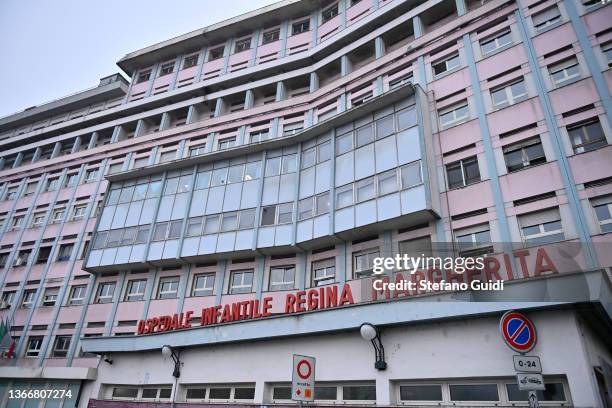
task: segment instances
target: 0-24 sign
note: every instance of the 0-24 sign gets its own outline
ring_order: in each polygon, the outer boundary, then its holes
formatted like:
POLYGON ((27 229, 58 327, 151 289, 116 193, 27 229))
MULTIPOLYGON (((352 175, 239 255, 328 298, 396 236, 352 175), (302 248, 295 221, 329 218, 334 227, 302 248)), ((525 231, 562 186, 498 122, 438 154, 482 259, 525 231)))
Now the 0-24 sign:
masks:
POLYGON ((542 373, 542 368, 539 357, 535 356, 514 355, 513 357, 514 367, 517 372, 528 373, 542 373))

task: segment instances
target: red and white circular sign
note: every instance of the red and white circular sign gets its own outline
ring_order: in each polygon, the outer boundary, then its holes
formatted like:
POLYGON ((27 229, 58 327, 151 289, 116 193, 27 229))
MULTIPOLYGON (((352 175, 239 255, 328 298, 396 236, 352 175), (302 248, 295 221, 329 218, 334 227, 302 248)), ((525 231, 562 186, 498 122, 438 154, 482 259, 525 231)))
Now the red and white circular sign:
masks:
POLYGON ((298 375, 301 379, 306 380, 311 376, 312 372, 312 367, 309 361, 304 359, 298 362, 296 369, 296 371, 298 375))

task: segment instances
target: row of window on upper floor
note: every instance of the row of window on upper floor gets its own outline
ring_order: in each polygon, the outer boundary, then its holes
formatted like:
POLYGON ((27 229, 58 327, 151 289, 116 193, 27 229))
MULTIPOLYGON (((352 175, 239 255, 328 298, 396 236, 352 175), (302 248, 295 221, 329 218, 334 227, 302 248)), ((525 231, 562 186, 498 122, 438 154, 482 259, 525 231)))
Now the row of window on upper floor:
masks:
MULTIPOLYGON (((310 31, 311 20, 309 16, 302 18, 294 19, 290 25, 290 35, 295 36, 310 31)), ((233 53, 236 54, 252 49, 252 44, 254 40, 253 36, 247 36, 235 40, 233 46, 233 53)), ((280 27, 264 30, 261 36, 260 45, 270 44, 280 40, 280 27)), ((339 14, 339 4, 336 2, 320 11, 321 17, 321 25, 331 20, 339 14)), ((213 61, 223 58, 225 55, 226 45, 218 45, 210 48, 207 53, 207 61, 213 61)), ((182 62, 181 69, 184 70, 198 65, 199 59, 199 53, 193 53, 185 57, 182 62)), ((161 64, 157 76, 159 77, 171 74, 175 71, 175 60, 161 64)), ((138 72, 136 79, 136 83, 141 83, 151 80, 152 71, 151 67, 138 72)), ((359 2, 362 0, 351 0, 351 7, 359 2)))

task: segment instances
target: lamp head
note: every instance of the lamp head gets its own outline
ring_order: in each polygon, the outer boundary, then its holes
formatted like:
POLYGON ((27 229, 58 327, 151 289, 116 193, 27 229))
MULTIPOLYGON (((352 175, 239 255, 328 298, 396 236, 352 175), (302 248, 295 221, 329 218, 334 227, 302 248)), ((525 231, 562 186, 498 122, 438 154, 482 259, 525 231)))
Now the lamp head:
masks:
POLYGON ((164 345, 161 350, 162 354, 165 358, 171 357, 172 355, 172 348, 168 345, 164 345))
POLYGON ((363 323, 360 328, 360 333, 362 338, 367 341, 370 341, 376 338, 377 334, 377 330, 376 327, 369 323, 363 323))

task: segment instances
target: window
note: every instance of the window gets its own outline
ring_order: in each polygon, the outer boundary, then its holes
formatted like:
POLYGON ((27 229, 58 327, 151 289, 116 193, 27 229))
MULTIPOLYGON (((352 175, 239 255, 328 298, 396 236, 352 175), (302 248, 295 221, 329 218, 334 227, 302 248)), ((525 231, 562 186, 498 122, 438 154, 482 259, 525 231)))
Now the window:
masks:
POLYGON ((126 292, 125 297, 125 301, 139 301, 144 299, 144 297, 147 281, 144 279, 140 279, 138 280, 130 280, 128 283, 126 292))
POLYGON ((364 179, 357 182, 355 186, 356 192, 356 198, 358 203, 366 201, 375 198, 376 194, 374 181, 374 177, 369 177, 371 178, 364 179))
POLYGON ((442 385, 430 385, 424 384, 422 385, 401 385, 399 390, 400 394, 400 401, 404 402, 421 401, 442 401, 442 385))
POLYGON ((49 246, 47 247, 41 247, 39 250, 36 261, 36 264, 43 264, 47 263, 48 260, 51 252, 51 247, 49 246))
POLYGON ((220 215, 212 215, 206 217, 204 225, 204 229, 203 233, 206 234, 217 233, 219 229, 219 227, 220 215))
POLYGON ((34 299, 36 292, 36 290, 32 289, 27 289, 29 290, 25 290, 23 296, 21 304, 22 309, 23 308, 32 308, 33 306, 34 299))
POLYGON ((352 150, 353 148, 353 134, 352 132, 336 137, 336 155, 341 155, 352 150))
POLYGON ((255 219, 255 209, 248 209, 240 211, 240 215, 238 229, 245 229, 252 228, 254 227, 255 219))
POLYGON ((11 307, 15 298, 16 293, 15 291, 11 291, 9 292, 3 292, 2 294, 2 298, 1 302, 0 309, 7 309, 11 307))
POLYGON ((519 170, 528 167, 543 163, 546 163, 546 159, 540 138, 536 136, 536 138, 503 147, 504 158, 508 172, 519 170))
POLYGON ((234 53, 238 53, 244 51, 245 51, 251 48, 251 39, 249 36, 249 38, 238 40, 236 41, 234 49, 234 53))
POLYGON ((68 305, 72 306, 84 304, 85 300, 86 288, 88 287, 85 285, 72 286, 68 301, 68 305))
POLYGON ((198 54, 194 54, 192 55, 186 56, 183 62, 183 69, 187 69, 197 65, 198 63, 198 54))
POLYGON ((446 72, 448 72, 460 66, 459 54, 455 54, 445 59, 432 64, 434 75, 438 76, 446 72))
POLYGON ((60 262, 67 261, 69 260, 71 255, 74 248, 74 244, 70 243, 71 244, 62 244, 60 247, 58 256, 57 261, 60 262))
POLYGON ((46 288, 44 292, 42 304, 42 306, 54 306, 57 300, 59 290, 58 286, 53 288, 46 288))
POLYGON ((498 109, 507 106, 512 105, 525 99, 526 99, 527 95, 524 80, 520 78, 520 80, 510 84, 495 88, 491 92, 491 96, 493 104, 493 107, 498 109))
MULTIPOLYGON (((546 381, 545 386, 545 390, 540 390, 536 391, 538 401, 566 401, 566 399, 563 384, 558 382, 550 382, 546 381)), ((508 384, 505 384, 509 401, 528 401, 528 392, 519 390, 517 383, 512 383, 508 384)))
POLYGON ((307 19, 292 24, 292 35, 296 35, 305 32, 309 31, 310 27, 309 26, 310 21, 307 19))
POLYGON ((84 182, 86 183, 91 182, 97 180, 99 172, 99 169, 89 169, 91 170, 87 170, 84 182))
POLYGON ((552 81, 555 86, 559 86, 566 82, 576 78, 580 77, 580 70, 577 58, 573 57, 564 61, 548 66, 548 70, 551 77, 552 81))
POLYGON ((531 16, 535 31, 541 31, 547 27, 557 23, 561 20, 560 11, 556 5, 542 11, 531 16))
POLYGON ((168 62, 170 63, 165 63, 161 66, 159 75, 160 77, 163 76, 171 74, 174 70, 174 62, 168 62))
POLYGON ((518 216, 522 236, 525 243, 532 244, 544 244, 559 241, 564 239, 564 235, 558 207, 550 209, 522 215, 518 216))
POLYGON ((612 196, 605 196, 591 199, 591 204, 595 212, 596 217, 598 221, 602 232, 604 233, 608 232, 612 232, 612 196))
POLYGON ((225 232, 235 230, 237 229, 238 213, 236 212, 233 212, 229 213, 225 213, 222 215, 221 228, 221 232, 225 232))
POLYGON ((202 227, 203 217, 192 217, 194 218, 189 218, 187 222, 186 233, 187 236, 197 236, 202 234, 202 227))
POLYGON ((20 216, 14 216, 12 219, 10 230, 11 231, 13 231, 21 229, 23 226, 24 221, 25 217, 22 215, 18 215, 20 216))
POLYGON ((490 53, 507 45, 512 43, 512 36, 510 30, 502 32, 496 35, 492 38, 489 38, 481 42, 481 49, 484 56, 490 53))
POLYGON ((498 401, 499 399, 497 384, 449 384, 450 394, 450 399, 453 401, 498 401))
POLYGON ((330 20, 336 16, 338 15, 338 5, 337 3, 332 6, 322 11, 322 22, 323 24, 330 20))
POLYGON ((416 161, 400 168, 401 188, 406 189, 418 185, 422 184, 421 163, 420 161, 416 161))
POLYGON ((29 260, 31 254, 31 250, 27 249, 29 250, 20 250, 14 260, 13 265, 13 266, 17 267, 26 265, 29 260))
POLYGON ((158 223, 155 225, 155 229, 153 237, 153 241, 156 241, 170 239, 176 239, 180 236, 180 232, 182 227, 182 222, 181 220, 175 221, 158 223))
POLYGON ((395 131, 395 119, 393 114, 387 116, 380 119, 376 120, 375 124, 376 132, 376 138, 379 139, 392 135, 395 131))
POLYGON ((71 220, 72 219, 74 221, 84 219, 87 206, 85 205, 78 205, 73 207, 72 216, 71 220))
POLYGON ((138 395, 139 389, 134 387, 115 387, 113 388, 112 397, 114 399, 136 399, 138 395))
POLYGON ((72 336, 57 336, 53 347, 51 357, 58 358, 64 358, 67 356, 71 341, 72 336))
POLYGON ((71 175, 67 175, 65 180, 64 187, 72 187, 77 185, 79 180, 79 175, 77 174, 69 174, 71 175))
POLYGON ((157 299, 169 299, 178 297, 177 296, 180 277, 176 276, 171 277, 166 277, 160 278, 158 290, 158 294, 157 299))
POLYGON ((230 138, 228 138, 221 140, 219 140, 218 145, 218 150, 225 150, 231 148, 235 146, 236 138, 234 137, 230 138))
POLYGON ((591 151, 607 145, 607 141, 600 123, 598 119, 594 119, 583 123, 570 126, 567 129, 573 149, 575 154, 591 151))
POLYGON ((209 51, 209 61, 211 61, 219 59, 223 57, 224 51, 224 46, 220 46, 212 49, 209 51))
POLYGON ((7 189, 5 200, 13 200, 17 198, 18 192, 18 186, 12 186, 7 189))
POLYGON ((37 184, 36 182, 31 182, 26 184, 26 187, 23 193, 23 196, 30 196, 34 194, 36 190, 37 184))
POLYGON ((336 191, 336 199, 335 203, 336 209, 344 208, 350 205, 353 205, 354 201, 353 192, 353 183, 345 186, 337 188, 336 191))
POLYGON ((431 238, 428 236, 422 237, 399 242, 399 255, 408 255, 409 259, 409 263, 405 266, 407 270, 413 270, 415 266, 410 258, 415 257, 422 257, 431 256, 433 252, 431 238))
MULTIPOLYGON (((606 59, 608 67, 612 67, 612 41, 611 41, 601 45, 602 54, 603 53, 606 59)), ((601 1, 597 1, 598 4, 601 1)))
POLYGON ((186 397, 187 401, 192 401, 196 400, 201 401, 208 401, 215 402, 223 401, 227 402, 240 401, 253 401, 255 394, 255 387, 246 385, 243 386, 219 385, 213 386, 191 386, 187 388, 186 397))
POLYGON ((371 275, 373 270, 374 259, 380 257, 379 248, 373 248, 353 253, 353 271, 356 278, 359 278, 371 275))
POLYGON ((282 204, 278 204, 277 209, 278 207, 278 217, 277 224, 291 223, 293 218, 292 216, 293 210, 293 203, 286 203, 282 204))
POLYGON ((57 209, 54 209, 53 213, 52 214, 50 223, 52 224, 61 223, 64 217, 65 213, 65 208, 61 208, 57 209))
POLYGON ((60 184, 59 181, 59 177, 54 177, 56 178, 51 178, 47 180, 45 191, 49 192, 50 191, 54 191, 58 189, 60 184))
POLYGON ((289 136, 294 135, 302 131, 303 129, 303 122, 297 122, 295 123, 284 124, 283 127, 283 136, 289 136))
POLYGON ((250 136, 250 143, 255 143, 269 139, 269 133, 268 129, 263 131, 259 131, 250 133, 249 138, 250 136))
POLYGON ((192 157, 202 155, 206 152, 206 144, 202 144, 202 145, 195 146, 190 148, 189 152, 189 156, 192 157))
POLYGON ((275 29, 273 30, 267 31, 263 33, 262 44, 266 44, 274 42, 279 40, 280 33, 280 29, 275 29))
POLYGON ((29 336, 28 341, 24 357, 38 357, 42 344, 43 340, 43 336, 29 336))
POLYGON ((462 257, 472 257, 481 256, 492 253, 491 240, 489 224, 462 229, 455 232, 456 240, 458 244, 459 254, 462 257))
POLYGON ((477 158, 474 156, 446 165, 446 169, 448 182, 448 188, 451 189, 463 187, 476 183, 480 181, 480 176, 477 158))
POLYGON ((142 388, 141 399, 145 400, 152 399, 158 400, 163 399, 169 399, 171 396, 171 388, 142 388))
POLYGON ((378 195, 381 196, 398 191, 397 176, 396 170, 393 170, 382 173, 377 176, 378 184, 378 195))
POLYGON ((192 292, 192 296, 209 296, 213 294, 214 285, 215 279, 215 273, 208 273, 206 274, 199 274, 194 276, 193 283, 192 292))
POLYGON ((270 277, 269 290, 274 291, 294 289, 295 271, 295 266, 286 266, 284 267, 272 267, 270 270, 270 277))
POLYGON ((151 69, 147 69, 139 72, 136 83, 140 83, 145 82, 149 80, 151 75, 151 69))
POLYGON ((234 271, 231 273, 230 282, 229 294, 236 294, 251 293, 252 291, 253 277, 254 273, 251 269, 246 271, 234 271))
POLYGON ((342 390, 343 400, 348 401, 376 401, 376 389, 375 385, 343 385, 342 390))
POLYGON ((356 147, 360 147, 365 145, 374 141, 374 134, 372 124, 369 124, 356 129, 356 147))
POLYGON ((312 262, 312 286, 315 287, 331 284, 335 282, 335 259, 333 258, 312 262))
POLYGON ((439 116, 440 124, 442 128, 446 128, 459 123, 463 122, 469 118, 469 110, 468 106, 467 101, 464 101, 439 111, 439 116))
POLYGON ((96 298, 96 303, 101 304, 110 303, 113 301, 113 297, 115 288, 115 282, 107 282, 103 283, 100 283, 98 287, 98 292, 96 298))

